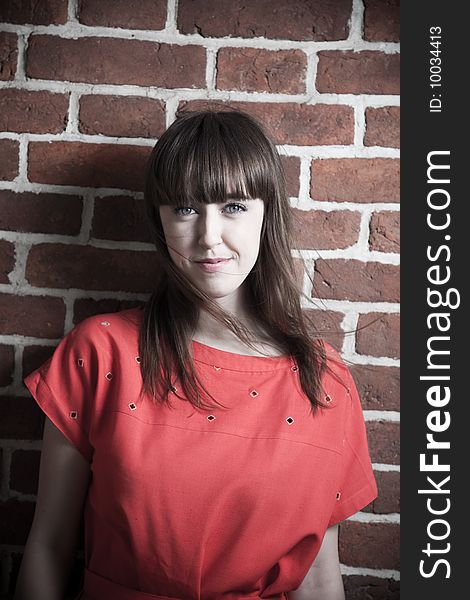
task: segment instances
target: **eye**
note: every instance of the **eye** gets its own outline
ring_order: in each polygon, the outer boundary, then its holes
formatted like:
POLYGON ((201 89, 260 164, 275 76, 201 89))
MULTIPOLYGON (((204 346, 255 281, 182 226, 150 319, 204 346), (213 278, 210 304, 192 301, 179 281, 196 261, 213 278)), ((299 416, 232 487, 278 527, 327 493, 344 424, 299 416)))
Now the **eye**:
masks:
POLYGON ((225 206, 224 209, 225 211, 226 209, 229 214, 235 214, 241 212, 245 212, 247 209, 245 205, 237 203, 230 203, 225 206), (228 210, 232 208, 236 210, 228 210))
POLYGON ((188 206, 178 206, 173 209, 174 214, 176 214, 182 216, 187 216, 191 213, 187 212, 188 211, 194 210, 192 207, 188 206))

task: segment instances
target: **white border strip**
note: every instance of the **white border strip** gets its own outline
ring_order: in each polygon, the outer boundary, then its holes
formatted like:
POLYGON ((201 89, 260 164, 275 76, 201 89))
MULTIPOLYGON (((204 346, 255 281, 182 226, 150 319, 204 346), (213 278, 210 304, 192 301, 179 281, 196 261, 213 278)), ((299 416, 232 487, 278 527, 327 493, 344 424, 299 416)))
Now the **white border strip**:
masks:
POLYGON ((342 564, 340 564, 341 573, 342 575, 351 576, 369 576, 386 579, 392 579, 398 581, 400 580, 400 572, 395 570, 381 569, 373 569, 358 567, 354 567, 342 564))

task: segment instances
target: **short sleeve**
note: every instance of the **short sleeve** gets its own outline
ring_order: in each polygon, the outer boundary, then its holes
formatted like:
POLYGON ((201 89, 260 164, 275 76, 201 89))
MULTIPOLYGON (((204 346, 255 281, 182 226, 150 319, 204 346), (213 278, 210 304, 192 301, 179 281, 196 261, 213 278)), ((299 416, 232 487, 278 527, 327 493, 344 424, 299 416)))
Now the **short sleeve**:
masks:
POLYGON ((24 383, 45 414, 85 458, 90 463, 94 451, 89 438, 98 384, 100 351, 97 347, 94 337, 94 328, 87 319, 76 326, 61 341, 50 358, 37 369, 24 378, 24 383))
POLYGON ((349 404, 345 418, 345 425, 340 478, 336 498, 336 503, 329 522, 329 527, 349 517, 373 501, 377 496, 377 487, 373 472, 369 451, 365 425, 361 403, 355 383, 349 371, 346 368, 346 383, 349 391, 344 390, 349 400, 349 404))

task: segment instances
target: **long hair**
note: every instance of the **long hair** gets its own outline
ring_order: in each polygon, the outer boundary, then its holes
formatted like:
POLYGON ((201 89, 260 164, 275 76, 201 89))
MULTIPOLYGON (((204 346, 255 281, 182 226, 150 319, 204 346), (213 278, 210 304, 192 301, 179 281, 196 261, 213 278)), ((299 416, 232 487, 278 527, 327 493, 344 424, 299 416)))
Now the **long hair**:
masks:
POLYGON ((313 414, 323 405, 321 379, 327 365, 325 346, 308 321, 300 305, 300 291, 292 256, 292 217, 281 160, 276 148, 259 123, 245 112, 231 110, 207 110, 181 114, 157 142, 148 161, 144 191, 145 209, 155 242, 160 275, 153 293, 145 305, 139 340, 143 389, 155 401, 171 405, 170 392, 189 401, 197 408, 211 408, 210 397, 218 406, 224 406, 206 390, 196 371, 191 350, 192 340, 201 307, 250 347, 255 349, 255 337, 240 320, 220 307, 215 301, 196 285, 173 263, 166 244, 159 212, 160 205, 226 202, 228 197, 263 199, 264 215, 257 261, 245 281, 250 314, 267 334, 298 365, 301 387, 310 401, 313 414), (181 383, 181 391, 174 385, 177 379, 181 383))

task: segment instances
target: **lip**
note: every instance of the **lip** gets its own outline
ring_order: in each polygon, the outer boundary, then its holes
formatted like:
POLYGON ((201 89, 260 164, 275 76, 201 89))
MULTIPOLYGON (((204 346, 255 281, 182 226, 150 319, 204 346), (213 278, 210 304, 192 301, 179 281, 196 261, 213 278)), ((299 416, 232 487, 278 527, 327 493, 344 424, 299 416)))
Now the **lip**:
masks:
POLYGON ((231 260, 228 258, 221 257, 218 257, 214 258, 203 259, 194 262, 203 263, 211 263, 211 264, 223 261, 231 260))
POLYGON ((220 258, 216 259, 209 259, 201 261, 195 261, 198 266, 204 271, 209 272, 213 272, 218 270, 228 263, 231 259, 225 259, 220 258))

